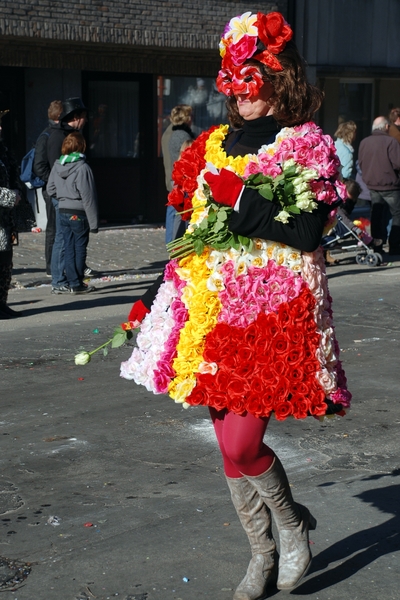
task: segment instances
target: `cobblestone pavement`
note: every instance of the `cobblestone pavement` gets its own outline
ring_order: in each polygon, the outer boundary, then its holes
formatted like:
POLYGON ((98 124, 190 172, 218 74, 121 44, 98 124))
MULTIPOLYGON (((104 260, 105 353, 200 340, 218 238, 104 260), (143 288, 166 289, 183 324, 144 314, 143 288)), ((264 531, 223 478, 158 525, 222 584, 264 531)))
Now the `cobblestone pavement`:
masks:
MULTIPOLYGON (((165 247, 165 229, 161 227, 146 228, 138 227, 101 229, 98 234, 91 234, 88 249, 87 263, 91 268, 101 272, 103 282, 111 281, 116 277, 126 276, 126 278, 160 272, 167 259, 167 253, 165 247)), ((45 241, 45 232, 35 233, 20 233, 20 244, 14 250, 13 286, 17 288, 22 287, 30 287, 30 283, 36 286, 41 284, 50 286, 50 280, 46 277, 44 253, 45 241)))

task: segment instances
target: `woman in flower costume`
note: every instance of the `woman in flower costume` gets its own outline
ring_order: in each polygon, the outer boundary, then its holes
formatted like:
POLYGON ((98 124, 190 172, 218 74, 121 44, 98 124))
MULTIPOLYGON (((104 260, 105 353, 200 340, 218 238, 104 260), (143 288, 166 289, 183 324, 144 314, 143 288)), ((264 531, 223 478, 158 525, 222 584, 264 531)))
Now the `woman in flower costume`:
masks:
POLYGON ((217 79, 217 88, 228 96, 228 112, 234 131, 223 125, 200 135, 174 166, 173 177, 176 184, 168 199, 190 222, 185 236, 169 245, 171 259, 159 281, 133 306, 129 318, 133 326, 142 325, 132 357, 122 365, 121 375, 144 385, 155 393, 166 393, 185 406, 208 405, 224 463, 224 469, 234 506, 251 545, 252 557, 246 574, 234 595, 234 600, 258 600, 265 597, 267 585, 276 582, 279 589, 293 589, 307 572, 311 562, 308 533, 317 523, 306 507, 294 502, 283 466, 263 439, 271 414, 281 421, 290 416, 299 419, 344 413, 350 402, 332 323, 331 299, 327 286, 323 254, 319 246, 325 225, 332 224, 335 208, 346 195, 345 188, 338 180, 339 164, 332 139, 310 121, 322 101, 322 93, 306 81, 304 63, 291 39, 292 31, 280 13, 254 14, 248 12, 229 21, 220 44, 222 66, 217 79), (280 537, 280 558, 271 531, 271 514, 275 520, 280 537))

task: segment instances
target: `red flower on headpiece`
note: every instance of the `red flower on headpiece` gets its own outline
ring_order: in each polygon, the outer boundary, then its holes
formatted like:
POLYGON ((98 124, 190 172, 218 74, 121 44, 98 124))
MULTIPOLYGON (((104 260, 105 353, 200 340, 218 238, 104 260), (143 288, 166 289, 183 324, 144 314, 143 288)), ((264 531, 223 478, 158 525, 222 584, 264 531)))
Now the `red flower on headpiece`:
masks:
POLYGON ((284 19, 281 13, 277 12, 272 12, 268 14, 257 13, 257 20, 256 24, 258 29, 258 37, 264 44, 267 50, 273 54, 278 54, 285 48, 286 44, 293 36, 293 31, 284 19))
POLYGON ((278 59, 272 53, 265 49, 264 51, 254 56, 253 58, 261 62, 273 70, 273 71, 278 72, 283 70, 282 66, 278 59))

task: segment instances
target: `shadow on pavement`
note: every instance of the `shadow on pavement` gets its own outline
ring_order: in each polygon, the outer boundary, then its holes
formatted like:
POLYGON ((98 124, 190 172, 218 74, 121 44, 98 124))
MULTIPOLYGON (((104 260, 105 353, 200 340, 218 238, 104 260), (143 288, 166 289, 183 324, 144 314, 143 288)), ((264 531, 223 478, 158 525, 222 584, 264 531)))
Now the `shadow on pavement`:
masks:
MULTIPOLYGON (((393 515, 390 519, 376 526, 361 530, 337 542, 316 556, 313 561, 310 574, 329 568, 330 564, 338 561, 342 561, 332 569, 309 578, 306 582, 297 588, 294 593, 298 595, 309 595, 315 593, 344 581, 382 556, 398 551, 400 547, 400 522, 399 518, 400 502, 400 485, 393 485, 382 488, 369 489, 355 496, 363 502, 370 504, 381 512, 393 515)), ((365 478, 361 481, 366 481, 386 476, 400 476, 400 471, 397 470, 390 474, 365 478)), ((332 519, 346 518, 346 514, 341 515, 332 515, 332 519)))

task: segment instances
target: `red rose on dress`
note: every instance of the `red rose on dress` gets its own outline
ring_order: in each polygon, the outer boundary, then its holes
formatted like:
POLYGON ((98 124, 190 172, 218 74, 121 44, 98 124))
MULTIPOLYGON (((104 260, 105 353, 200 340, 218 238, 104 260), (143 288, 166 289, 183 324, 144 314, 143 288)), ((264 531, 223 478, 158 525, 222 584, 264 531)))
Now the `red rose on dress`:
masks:
POLYGON ((289 347, 288 341, 286 337, 282 334, 278 334, 274 339, 271 346, 274 350, 277 356, 278 355, 286 355, 287 352, 289 347))
POLYGON ((246 412, 246 409, 244 405, 244 401, 243 397, 239 396, 236 396, 232 397, 228 397, 228 410, 229 410, 237 414, 242 414, 246 412))
POLYGON ((277 420, 285 420, 288 416, 292 414, 293 408, 290 402, 286 401, 282 401, 275 405, 274 412, 275 410, 275 416, 277 420))
POLYGON ((221 369, 216 373, 215 378, 215 388, 217 391, 226 393, 227 387, 230 380, 230 374, 229 374, 221 369))
POLYGON ((265 385, 263 380, 261 376, 256 376, 251 379, 250 383, 250 387, 251 393, 260 396, 258 397, 262 396, 265 390, 265 385))
POLYGON ((301 396, 294 395, 291 400, 292 408, 292 412, 293 416, 297 419, 302 419, 308 416, 309 407, 309 403, 307 399, 301 396))
POLYGON ((252 361, 256 360, 255 359, 253 351, 250 346, 242 346, 238 348, 237 353, 238 358, 241 363, 252 361))
POLYGON ((226 389, 228 396, 233 397, 238 396, 243 397, 245 391, 246 383, 246 379, 238 377, 236 375, 232 375, 226 389))
POLYGON ((289 394, 291 385, 290 384, 289 380, 284 377, 280 377, 280 378, 276 385, 275 390, 275 396, 276 402, 278 402, 283 401, 287 399, 289 394))
POLYGON ((264 417, 269 416, 271 411, 267 411, 262 397, 261 397, 256 393, 250 392, 246 399, 246 404, 248 411, 252 414, 257 417, 264 417))
POLYGON ((299 366, 290 367, 288 370, 288 378, 292 381, 303 381, 304 377, 304 372, 301 365, 297 365, 299 366))
POLYGON ((215 393, 215 391, 212 395, 209 405, 212 406, 217 410, 222 410, 226 408, 227 406, 227 395, 222 393, 215 393))
POLYGON ((187 403, 193 406, 202 405, 208 405, 210 401, 210 395, 203 387, 199 386, 195 386, 194 388, 186 399, 187 403))
MULTIPOLYGON (((304 353, 302 347, 300 346, 294 348, 291 346, 287 354, 286 358, 287 364, 291 366, 292 367, 297 365, 302 361, 304 357, 304 353)), ((290 338, 289 336, 289 340, 291 341, 290 338)))

